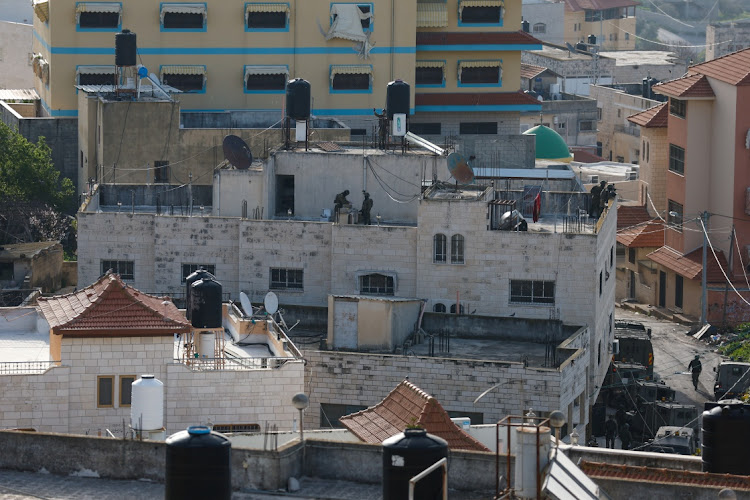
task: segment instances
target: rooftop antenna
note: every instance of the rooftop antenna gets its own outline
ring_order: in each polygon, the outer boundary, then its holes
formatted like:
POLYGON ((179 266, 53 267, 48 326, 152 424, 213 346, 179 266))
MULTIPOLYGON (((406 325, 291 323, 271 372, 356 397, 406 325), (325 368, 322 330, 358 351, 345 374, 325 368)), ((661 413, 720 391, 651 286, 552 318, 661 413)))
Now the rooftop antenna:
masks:
POLYGON ((253 157, 250 148, 243 139, 235 135, 226 135, 223 141, 223 151, 225 160, 234 167, 239 170, 245 170, 249 168, 253 161, 253 157))

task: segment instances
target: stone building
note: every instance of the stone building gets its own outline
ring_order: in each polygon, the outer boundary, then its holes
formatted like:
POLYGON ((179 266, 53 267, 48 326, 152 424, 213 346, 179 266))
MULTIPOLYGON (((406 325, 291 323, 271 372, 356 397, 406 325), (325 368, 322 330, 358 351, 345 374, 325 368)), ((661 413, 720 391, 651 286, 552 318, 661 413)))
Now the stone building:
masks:
POLYGON ((556 87, 549 91, 553 94, 562 93, 589 96, 589 85, 604 85, 613 83, 615 71, 615 60, 609 57, 581 51, 571 50, 565 46, 554 45, 545 43, 540 50, 527 50, 522 53, 522 63, 543 67, 557 75, 556 87))
POLYGON ((706 26, 706 61, 707 61, 750 47, 750 20, 744 19, 730 21, 713 23, 706 26))
POLYGON ((62 285, 63 250, 61 244, 55 241, 6 244, 0 247, 0 288, 41 288, 43 292, 48 293, 58 290, 62 285))

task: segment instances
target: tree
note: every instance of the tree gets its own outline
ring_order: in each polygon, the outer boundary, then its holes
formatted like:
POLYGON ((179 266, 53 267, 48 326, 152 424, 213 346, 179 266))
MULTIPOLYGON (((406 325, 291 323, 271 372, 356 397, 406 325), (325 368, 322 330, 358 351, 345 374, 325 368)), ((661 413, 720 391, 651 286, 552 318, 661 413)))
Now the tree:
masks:
POLYGON ((71 209, 74 201, 74 187, 72 181, 67 178, 60 179, 60 172, 54 168, 51 159, 51 150, 41 136, 36 144, 27 140, 16 131, 0 121, 0 198, 20 202, 39 202, 50 206, 59 211, 65 211, 71 209))

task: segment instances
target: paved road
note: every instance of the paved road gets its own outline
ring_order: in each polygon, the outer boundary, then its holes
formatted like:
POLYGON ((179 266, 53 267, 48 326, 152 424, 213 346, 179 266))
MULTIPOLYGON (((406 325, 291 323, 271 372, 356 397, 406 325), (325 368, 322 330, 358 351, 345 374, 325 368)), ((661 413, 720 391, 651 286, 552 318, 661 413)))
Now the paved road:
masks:
POLYGON ((654 364, 655 378, 662 380, 676 392, 676 401, 683 404, 694 404, 701 412, 704 402, 713 400, 713 393, 714 373, 712 368, 718 365, 722 358, 704 342, 698 341, 686 334, 690 328, 686 326, 627 310, 617 308, 615 313, 616 319, 639 321, 652 329, 652 344, 654 351, 654 364), (703 369, 699 381, 698 392, 693 389, 691 376, 687 369, 688 363, 694 358, 695 354, 699 354, 703 369))

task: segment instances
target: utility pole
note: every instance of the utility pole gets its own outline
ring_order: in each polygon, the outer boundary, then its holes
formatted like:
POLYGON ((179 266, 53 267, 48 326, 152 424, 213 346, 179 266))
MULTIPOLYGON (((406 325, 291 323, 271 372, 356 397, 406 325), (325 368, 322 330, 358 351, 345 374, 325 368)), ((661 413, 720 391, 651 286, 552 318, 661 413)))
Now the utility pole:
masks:
POLYGON ((707 322, 707 244, 708 238, 707 231, 708 221, 710 214, 705 210, 701 215, 703 234, 702 274, 702 294, 701 303, 702 307, 701 312, 701 320, 700 318, 701 325, 705 325, 707 322))

